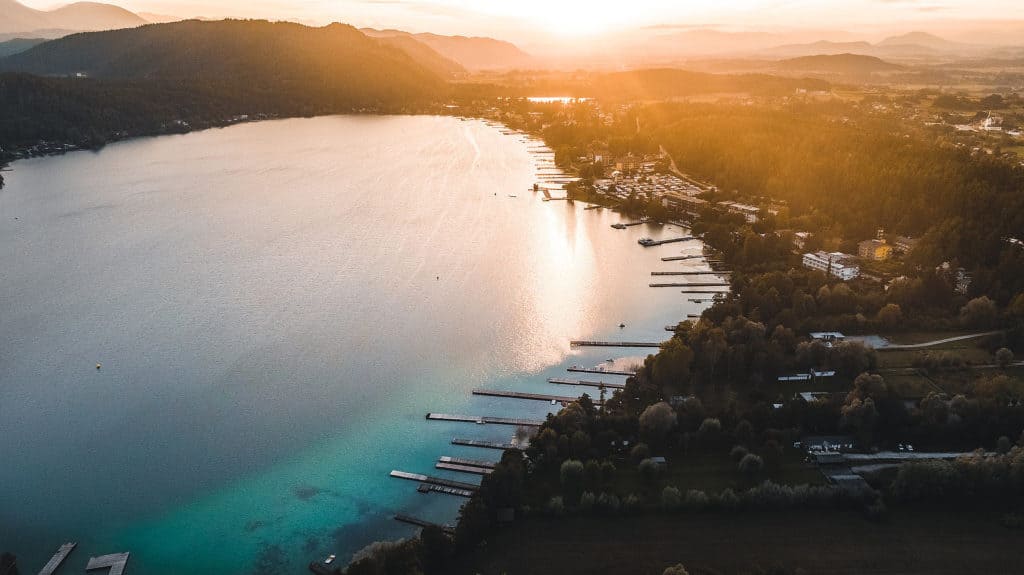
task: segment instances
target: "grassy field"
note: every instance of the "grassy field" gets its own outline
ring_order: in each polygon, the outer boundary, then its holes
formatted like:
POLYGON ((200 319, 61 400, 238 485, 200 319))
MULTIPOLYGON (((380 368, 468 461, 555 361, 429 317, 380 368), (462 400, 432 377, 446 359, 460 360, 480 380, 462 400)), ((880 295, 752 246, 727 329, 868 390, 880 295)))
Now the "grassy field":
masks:
POLYGON ((720 575, 756 572, 757 568, 804 569, 803 573, 902 575, 1006 574, 1022 572, 1019 548, 1024 532, 1001 527, 999 511, 895 511, 884 524, 871 523, 855 512, 821 511, 790 511, 774 513, 718 514, 636 517, 597 517, 523 520, 504 529, 456 569, 455 573, 504 574, 660 574, 668 566, 683 562, 691 575, 720 575))

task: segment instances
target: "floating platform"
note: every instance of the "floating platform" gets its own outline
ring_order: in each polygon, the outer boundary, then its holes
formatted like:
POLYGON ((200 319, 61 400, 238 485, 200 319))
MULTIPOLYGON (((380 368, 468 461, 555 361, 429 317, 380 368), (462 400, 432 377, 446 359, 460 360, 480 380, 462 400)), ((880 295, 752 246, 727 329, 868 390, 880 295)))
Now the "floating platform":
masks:
MULTIPOLYGON (((622 341, 618 342, 606 341, 596 341, 574 340, 569 343, 573 347, 624 347, 647 348, 660 348, 663 342, 634 342, 622 341)), ((613 373, 610 370, 601 373, 613 373)))
POLYGON ((439 463, 448 463, 466 466, 476 467, 490 469, 494 469, 498 462, 470 459, 448 456, 441 456, 438 460, 439 463))
POLYGON ((732 284, 724 283, 650 283, 649 287, 657 288, 668 287, 730 287, 732 284))
POLYGON ((78 544, 74 542, 69 542, 60 546, 56 552, 39 572, 39 575, 52 575, 62 564, 78 544))
POLYGON ((396 478, 405 479, 422 483, 472 491, 479 490, 479 485, 419 474, 406 472, 398 470, 392 470, 389 475, 396 478))
POLYGON ((530 400, 561 403, 571 403, 576 401, 580 398, 569 396, 561 396, 523 392, 477 389, 473 389, 471 394, 475 395, 530 400))
POLYGON ((624 389, 625 385, 620 383, 614 383, 561 378, 548 378, 548 382, 553 384, 579 386, 614 389, 624 389))
POLYGON ((404 514, 395 514, 394 519, 398 521, 420 527, 436 527, 452 535, 455 531, 453 527, 435 523, 404 514))
POLYGON ((665 262, 678 261, 683 261, 702 258, 705 256, 699 255, 687 255, 683 256, 662 257, 661 261, 665 262))
POLYGON ((454 438, 450 441, 453 445, 457 445, 482 448, 502 450, 523 451, 524 448, 511 443, 504 443, 491 441, 460 438, 454 438))
POLYGON ((488 468, 473 466, 469 466, 445 462, 436 462, 434 468, 479 475, 490 475, 495 470, 492 468, 488 468))
POLYGON ((108 575, 122 575, 129 557, 130 553, 126 552, 122 553, 111 554, 98 557, 91 557, 86 566, 86 571, 109 568, 108 575))
POLYGON ((494 424, 537 427, 542 425, 543 421, 539 420, 512 418, 481 416, 456 415, 436 413, 428 413, 425 419, 432 420, 445 421, 464 422, 480 424, 494 424))
POLYGON ((583 373, 602 374, 628 376, 633 376, 637 374, 633 371, 617 370, 611 370, 595 368, 586 368, 575 366, 573 366, 566 369, 570 372, 583 373))

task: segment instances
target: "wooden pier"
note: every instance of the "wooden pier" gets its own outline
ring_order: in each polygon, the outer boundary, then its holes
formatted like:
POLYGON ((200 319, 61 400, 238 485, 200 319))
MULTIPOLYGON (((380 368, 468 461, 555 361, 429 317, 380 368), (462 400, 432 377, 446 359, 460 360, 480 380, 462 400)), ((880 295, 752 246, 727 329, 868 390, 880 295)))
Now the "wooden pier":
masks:
POLYGON ((712 270, 708 271, 657 271, 651 272, 651 276, 694 276, 717 275, 727 275, 731 273, 730 271, 717 271, 712 270))
POLYGON ((450 441, 453 445, 457 445, 482 448, 502 450, 523 451, 524 448, 511 443, 505 443, 482 440, 459 438, 454 438, 450 441))
POLYGON ((648 286, 654 288, 675 287, 730 287, 731 284, 725 283, 652 283, 648 286))
MULTIPOLYGON (((574 340, 569 343, 573 347, 625 347, 648 348, 660 348, 663 342, 621 342, 599 341, 574 340)), ((611 372, 603 372, 606 373, 613 373, 611 372)))
POLYGON ((445 487, 474 491, 479 490, 479 485, 419 474, 406 472, 398 470, 392 470, 389 476, 397 478, 445 487))
POLYGON ((108 575, 122 575, 130 554, 126 552, 124 553, 119 553, 90 558, 86 566, 86 571, 109 568, 108 575))
POLYGON ((614 389, 624 389, 625 385, 620 383, 613 383, 597 381, 592 381, 561 378, 548 378, 548 382, 553 384, 579 386, 614 389))
POLYGON ((486 475, 491 474, 494 470, 493 468, 489 468, 463 465, 453 463, 441 462, 436 462, 434 468, 479 475, 486 475))
POLYGON ((683 261, 702 258, 705 256, 699 255, 686 255, 682 256, 661 257, 661 261, 665 262, 678 261, 683 261))
POLYGON ((544 421, 529 419, 482 416, 457 415, 434 413, 428 413, 425 419, 432 420, 443 421, 464 422, 480 424, 494 424, 533 427, 538 427, 542 425, 544 421))
POLYGON ((394 519, 398 521, 420 527, 436 527, 450 534, 454 534, 454 528, 450 526, 438 524, 407 515, 401 514, 395 514, 394 519))
POLYGON ((437 461, 441 463, 448 463, 482 468, 493 469, 497 464, 497 462, 471 459, 448 456, 441 456, 437 461))
POLYGON ((44 566, 40 571, 38 575, 52 575, 61 565, 75 548, 77 543, 73 542, 69 542, 60 546, 56 552, 44 566))
POLYGON ((636 375, 636 372, 621 370, 609 370, 596 368, 586 368, 575 366, 567 368, 567 371, 580 373, 603 374, 613 375, 630 376, 636 375))
POLYGON ((478 389, 474 389, 471 394, 475 395, 530 400, 561 403, 571 403, 576 401, 580 398, 569 396, 561 396, 523 392, 478 389))
POLYGON ((422 494, 437 493, 467 498, 471 498, 474 492, 467 490, 432 484, 420 483, 417 488, 417 491, 422 494))
POLYGON ((683 290, 680 292, 684 294, 715 295, 720 294, 727 295, 730 291, 727 289, 723 289, 721 290, 683 290))

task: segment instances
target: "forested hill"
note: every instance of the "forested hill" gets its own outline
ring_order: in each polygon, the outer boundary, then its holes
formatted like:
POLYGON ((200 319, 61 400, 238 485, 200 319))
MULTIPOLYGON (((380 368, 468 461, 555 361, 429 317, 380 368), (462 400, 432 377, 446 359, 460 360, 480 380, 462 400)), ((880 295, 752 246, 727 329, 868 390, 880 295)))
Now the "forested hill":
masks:
POLYGON ((440 88, 443 81, 404 52, 367 37, 351 26, 336 24, 318 28, 283 22, 225 20, 215 22, 189 21, 102 32, 77 34, 42 44, 22 53, 0 60, 0 71, 26 72, 37 75, 69 76, 79 74, 96 78, 126 80, 171 80, 238 87, 240 91, 274 89, 289 97, 304 93, 323 102, 350 102, 367 106, 382 101, 407 100, 440 88))
MULTIPOLYGON (((118 138, 156 134, 220 125, 239 117, 296 116, 362 111, 389 112, 416 110, 447 95, 447 83, 431 68, 397 47, 366 36, 348 25, 335 24, 318 29, 292 23, 228 20, 215 22, 190 21, 103 32, 78 34, 45 43, 0 60, 0 162, 16 149, 37 146, 39 141, 93 147, 118 138)), ((52 151, 52 143, 41 151, 52 151)))

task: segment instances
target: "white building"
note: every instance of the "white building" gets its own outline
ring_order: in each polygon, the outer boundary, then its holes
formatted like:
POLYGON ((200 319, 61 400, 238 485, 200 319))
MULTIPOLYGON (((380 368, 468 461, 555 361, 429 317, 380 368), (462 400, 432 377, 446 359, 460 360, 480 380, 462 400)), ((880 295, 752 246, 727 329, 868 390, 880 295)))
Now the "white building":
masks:
POLYGON ((845 281, 857 278, 859 275, 859 267, 854 256, 838 252, 828 252, 820 251, 804 254, 802 263, 804 267, 821 271, 845 281))

